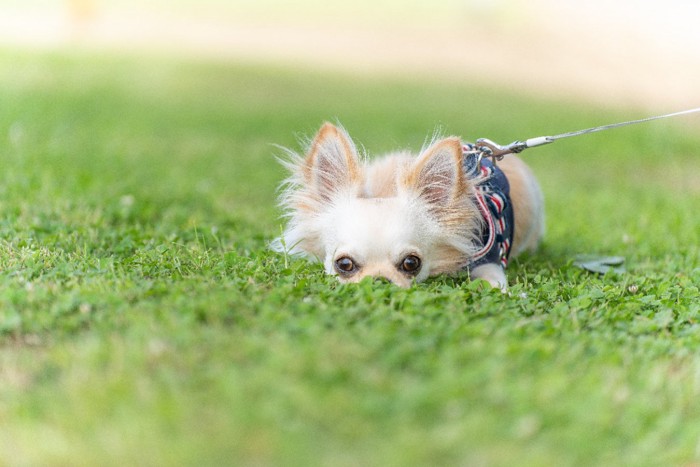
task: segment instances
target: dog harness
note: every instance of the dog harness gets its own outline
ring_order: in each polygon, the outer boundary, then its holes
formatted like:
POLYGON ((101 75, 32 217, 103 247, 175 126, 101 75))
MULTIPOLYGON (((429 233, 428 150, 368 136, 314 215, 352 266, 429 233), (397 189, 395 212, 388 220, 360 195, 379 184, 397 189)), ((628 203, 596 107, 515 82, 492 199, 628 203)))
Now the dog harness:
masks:
POLYGON ((474 196, 484 221, 480 236, 480 249, 470 260, 466 268, 471 269, 482 264, 493 263, 501 264, 504 269, 507 265, 514 232, 514 219, 512 203, 510 197, 510 188, 508 180, 503 171, 487 158, 482 158, 474 152, 475 146, 466 142, 463 146, 463 166, 466 174, 472 179, 477 180, 474 196))

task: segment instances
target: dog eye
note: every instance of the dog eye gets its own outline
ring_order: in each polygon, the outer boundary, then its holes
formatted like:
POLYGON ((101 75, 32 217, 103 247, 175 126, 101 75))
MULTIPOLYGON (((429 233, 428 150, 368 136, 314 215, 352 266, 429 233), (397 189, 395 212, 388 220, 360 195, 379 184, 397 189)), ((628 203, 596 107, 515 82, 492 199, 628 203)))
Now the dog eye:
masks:
POLYGON ((414 255, 407 255, 403 260, 399 268, 404 272, 411 274, 417 274, 421 267, 421 259, 414 255))
POLYGON ((357 265, 355 263, 352 258, 346 256, 338 258, 335 262, 335 267, 336 271, 342 274, 346 275, 354 273, 357 269, 357 265))

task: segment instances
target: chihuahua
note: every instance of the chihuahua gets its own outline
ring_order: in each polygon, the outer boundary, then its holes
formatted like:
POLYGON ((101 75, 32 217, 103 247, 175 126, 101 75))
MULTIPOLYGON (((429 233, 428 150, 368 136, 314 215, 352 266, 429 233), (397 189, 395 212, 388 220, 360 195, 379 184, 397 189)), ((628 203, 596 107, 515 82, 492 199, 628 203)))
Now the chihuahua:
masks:
POLYGON ((291 174, 282 186, 280 202, 288 220, 285 230, 273 244, 274 249, 323 261, 325 272, 338 276, 341 282, 356 282, 366 277, 382 278, 404 288, 431 276, 469 271, 471 278, 485 280, 494 287, 507 290, 505 268, 509 259, 524 251, 536 249, 545 229, 542 191, 530 169, 517 156, 509 155, 497 165, 486 158, 482 159, 470 144, 464 144, 458 137, 436 138, 416 157, 406 152, 395 152, 370 162, 361 157, 346 131, 326 122, 311 142, 304 157, 289 151, 289 157, 282 161, 291 174))

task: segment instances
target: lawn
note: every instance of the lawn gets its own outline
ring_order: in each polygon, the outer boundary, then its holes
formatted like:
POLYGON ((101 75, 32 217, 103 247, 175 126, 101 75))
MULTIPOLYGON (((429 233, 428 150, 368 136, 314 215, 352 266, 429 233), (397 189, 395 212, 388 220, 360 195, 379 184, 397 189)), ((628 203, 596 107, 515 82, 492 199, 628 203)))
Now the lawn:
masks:
POLYGON ((324 120, 340 121, 371 155, 398 148, 418 149, 435 128, 470 139, 486 137, 503 142, 646 116, 641 109, 604 109, 573 100, 564 102, 438 79, 329 74, 300 70, 152 57, 99 56, 86 53, 0 53, 0 465, 687 465, 700 461, 700 264, 700 121, 692 115, 562 141, 523 153, 544 185, 549 229, 540 252, 511 262, 509 294, 486 290, 463 277, 434 279, 407 290, 370 282, 340 286, 317 265, 271 253, 266 245, 281 230, 275 188, 285 175, 275 160, 278 145, 298 148, 297 138, 311 135, 324 120), (593 276, 572 264, 578 254, 625 256, 627 273, 593 276))

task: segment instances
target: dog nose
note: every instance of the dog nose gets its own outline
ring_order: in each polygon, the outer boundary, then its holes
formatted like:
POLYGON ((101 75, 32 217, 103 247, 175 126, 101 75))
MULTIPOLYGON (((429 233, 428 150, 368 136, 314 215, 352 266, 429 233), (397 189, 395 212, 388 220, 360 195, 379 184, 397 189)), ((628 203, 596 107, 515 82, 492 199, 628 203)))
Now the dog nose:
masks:
POLYGON ((390 279, 384 276, 376 276, 373 278, 373 282, 378 283, 390 284, 393 283, 390 279))

